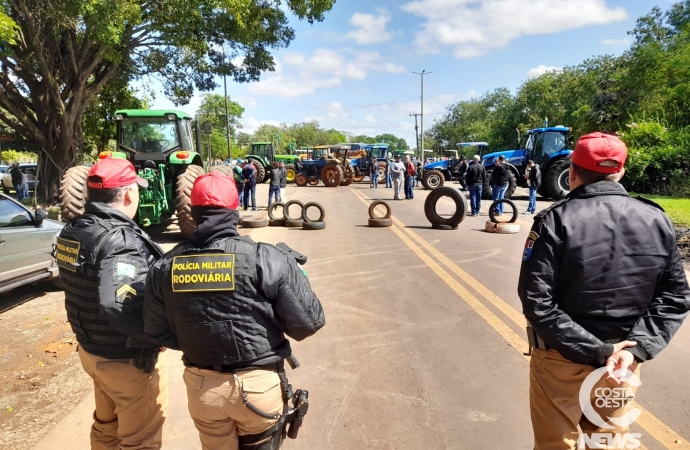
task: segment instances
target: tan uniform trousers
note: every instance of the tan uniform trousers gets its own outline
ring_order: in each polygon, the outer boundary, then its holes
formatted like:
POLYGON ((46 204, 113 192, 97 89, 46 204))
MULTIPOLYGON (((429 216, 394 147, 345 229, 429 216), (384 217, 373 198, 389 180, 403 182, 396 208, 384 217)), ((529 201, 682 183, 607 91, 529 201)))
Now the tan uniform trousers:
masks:
POLYGON ((168 406, 167 379, 167 362, 164 354, 160 355, 154 373, 148 374, 133 366, 131 360, 112 360, 93 355, 80 348, 78 352, 84 369, 91 377, 94 383, 96 408, 94 414, 94 423, 91 430, 91 450, 159 450, 162 445, 162 429, 168 406))
MULTIPOLYGON (((620 427, 616 425, 614 429, 600 429, 584 417, 579 402, 579 394, 580 388, 586 377, 595 370, 593 366, 578 364, 566 359, 555 350, 544 350, 534 349, 531 359, 530 370, 530 407, 535 443, 534 450, 576 450, 581 431, 590 435, 594 433, 627 433, 629 427, 620 427)), ((594 408, 601 418, 621 416, 628 412, 631 406, 627 405, 621 408, 598 408, 595 401, 591 401, 594 408)), ((592 390, 590 397, 594 399, 594 393, 598 387, 616 388, 621 387, 613 383, 604 376, 592 390)), ((623 386, 636 392, 636 388, 627 384, 623 386)), ((640 365, 634 371, 639 378, 640 365)))
MULTIPOLYGON (((224 373, 189 367, 185 369, 184 380, 187 388, 189 412, 199 432, 202 450, 238 450, 238 436, 256 435, 267 431, 277 421, 264 418, 247 408, 239 394, 238 387, 232 373, 224 373)), ((282 413, 284 404, 278 372, 263 370, 251 370, 237 373, 242 390, 246 393, 249 402, 265 413, 271 414, 282 413)))

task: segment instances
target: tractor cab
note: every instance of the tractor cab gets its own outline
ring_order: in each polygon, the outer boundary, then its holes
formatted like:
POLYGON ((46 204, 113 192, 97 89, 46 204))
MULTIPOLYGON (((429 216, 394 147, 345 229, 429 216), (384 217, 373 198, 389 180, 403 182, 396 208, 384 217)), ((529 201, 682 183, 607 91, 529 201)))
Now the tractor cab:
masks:
POLYGON ((529 130, 527 140, 525 147, 527 151, 527 160, 533 160, 538 165, 545 166, 552 157, 557 157, 564 154, 570 154, 568 149, 570 128, 558 126, 560 127, 542 128, 529 130))
POLYGON ((488 151, 489 144, 486 142, 464 142, 457 144, 461 151, 461 156, 467 157, 470 161, 474 155, 479 155, 481 159, 488 151))

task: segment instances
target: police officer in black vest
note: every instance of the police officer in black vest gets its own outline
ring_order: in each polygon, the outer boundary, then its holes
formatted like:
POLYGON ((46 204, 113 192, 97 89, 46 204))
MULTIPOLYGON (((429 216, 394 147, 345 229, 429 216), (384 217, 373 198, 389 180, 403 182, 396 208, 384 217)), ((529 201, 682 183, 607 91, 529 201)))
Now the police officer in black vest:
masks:
POLYGON ((162 429, 167 403, 167 389, 166 366, 163 361, 157 363, 159 346, 144 335, 143 316, 144 285, 149 267, 162 256, 162 251, 132 220, 138 209, 140 187, 147 187, 147 182, 138 177, 132 164, 125 159, 107 158, 96 163, 88 173, 88 201, 85 206, 85 213, 66 225, 57 240, 55 255, 64 287, 68 319, 79 343, 79 355, 84 369, 94 380, 96 407, 91 435, 92 450, 111 450, 117 448, 146 449, 160 449, 162 444, 162 429))
POLYGON ((164 347, 182 350, 190 415, 194 420, 204 450, 224 449, 279 450, 287 423, 294 419, 287 407, 291 397, 294 405, 306 408, 304 391, 294 397, 283 369, 283 361, 291 356, 290 344, 285 335, 300 341, 316 333, 325 323, 324 312, 301 266, 286 252, 272 245, 257 243, 237 232, 239 200, 233 179, 216 172, 198 178, 192 190, 192 215, 198 227, 189 240, 177 246, 152 267, 148 275, 144 317, 146 334, 164 347))

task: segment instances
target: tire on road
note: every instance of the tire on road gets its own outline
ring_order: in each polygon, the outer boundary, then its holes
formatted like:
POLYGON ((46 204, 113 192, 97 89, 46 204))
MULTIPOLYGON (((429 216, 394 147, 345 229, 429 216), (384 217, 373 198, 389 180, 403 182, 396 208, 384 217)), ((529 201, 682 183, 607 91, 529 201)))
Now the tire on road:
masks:
POLYGON ((492 203, 489 208, 489 217, 491 222, 496 223, 513 223, 517 221, 518 215, 518 211, 517 207, 511 200, 507 199, 502 199, 492 203), (496 217, 495 207, 499 204, 504 204, 504 210, 507 204, 512 210, 512 215, 509 221, 505 222, 500 222, 496 217))
POLYGON ((300 219, 292 220, 294 219, 285 219, 284 225, 285 227, 294 228, 299 228, 303 227, 304 223, 304 221, 300 219))
POLYGON ((309 202, 304 205, 302 211, 301 217, 304 222, 323 222, 325 218, 326 213, 324 207, 320 203, 316 202, 309 202), (308 209, 314 207, 318 209, 320 214, 318 220, 309 220, 307 213, 308 209))
POLYGON ((336 187, 340 184, 343 179, 343 173, 341 168, 335 163, 327 163, 322 169, 320 175, 321 180, 325 186, 330 187, 336 187))
POLYGON ((298 186, 303 187, 307 185, 309 180, 308 179, 306 175, 300 173, 295 176, 294 183, 298 186))
POLYGON ((322 230, 326 228, 326 222, 324 221, 305 221, 302 228, 305 230, 322 230))
POLYGON ((439 188, 443 186, 445 182, 445 178, 442 172, 436 169, 432 169, 424 172, 422 179, 422 183, 425 189, 430 190, 434 190, 439 188))
POLYGON ((454 226, 439 224, 432 224, 432 228, 434 229, 443 230, 457 230, 458 228, 458 226, 454 226))
POLYGON ((204 173, 204 169, 200 166, 194 165, 188 165, 183 172, 179 174, 176 181, 176 210, 178 221, 178 225, 183 235, 188 236, 197 229, 191 213, 191 193, 195 180, 204 173))
POLYGON ((516 223, 495 223, 489 220, 485 225, 485 231, 490 233, 503 234, 514 234, 520 232, 520 225, 516 223))
POLYGON ((60 188, 60 212, 61 220, 66 223, 84 213, 84 209, 87 198, 87 179, 90 168, 85 166, 76 166, 67 170, 62 177, 60 188))
POLYGON ((246 218, 242 220, 242 226, 246 228, 261 228, 265 227, 269 225, 269 219, 265 217, 258 218, 246 218))
POLYGON ((285 204, 283 208, 283 214, 285 219, 288 220, 293 221, 300 220, 302 213, 303 213, 304 205, 301 201, 297 200, 291 200, 286 203, 285 204), (298 217, 297 215, 297 218, 292 217, 289 213, 289 208, 293 205, 299 205, 300 207, 300 213, 298 217))
POLYGON ((377 219, 369 218, 368 223, 369 227, 391 227, 394 221, 390 218, 386 219, 377 219))
POLYGON ((390 204, 385 201, 381 200, 376 200, 370 204, 368 212, 371 219, 391 219, 392 210, 390 204), (386 210, 386 214, 382 217, 377 217, 375 213, 375 208, 380 205, 385 206, 386 210))
POLYGON ((456 227, 465 219, 467 210, 467 202, 465 197, 458 189, 447 187, 439 187, 430 193, 425 201, 424 208, 425 216, 432 224, 445 225, 456 227), (452 217, 448 218, 441 217, 436 210, 436 204, 441 197, 448 197, 452 199, 456 206, 456 210, 452 217))
POLYGON ((556 161, 547 172, 544 181, 543 191, 546 197, 556 200, 561 200, 570 192, 569 179, 569 168, 570 164, 568 160, 556 161))
POLYGON ((271 220, 278 220, 285 219, 284 214, 285 216, 285 204, 281 202, 274 202, 268 207, 267 211, 268 215, 271 220), (279 207, 283 207, 283 217, 279 217, 274 214, 275 210, 279 207))
POLYGON ((269 226, 274 227, 283 227, 285 224, 285 219, 269 219, 269 226))

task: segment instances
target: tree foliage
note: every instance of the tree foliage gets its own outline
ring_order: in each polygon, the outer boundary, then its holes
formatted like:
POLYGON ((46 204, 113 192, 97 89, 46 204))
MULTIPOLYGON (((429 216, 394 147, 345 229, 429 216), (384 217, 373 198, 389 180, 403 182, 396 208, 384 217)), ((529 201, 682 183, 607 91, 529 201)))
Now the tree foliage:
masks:
MULTIPOLYGON (((214 158, 224 160, 229 157, 226 121, 225 106, 225 97, 217 94, 205 94, 201 104, 195 115, 195 119, 201 123, 209 122, 212 128, 211 141, 212 154, 214 158)), ((241 127, 240 120, 245 109, 242 106, 228 98, 228 121, 231 140, 235 136, 236 130, 241 127)))

